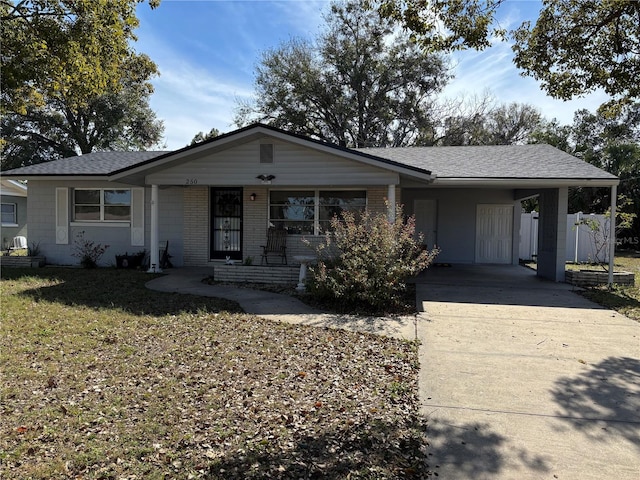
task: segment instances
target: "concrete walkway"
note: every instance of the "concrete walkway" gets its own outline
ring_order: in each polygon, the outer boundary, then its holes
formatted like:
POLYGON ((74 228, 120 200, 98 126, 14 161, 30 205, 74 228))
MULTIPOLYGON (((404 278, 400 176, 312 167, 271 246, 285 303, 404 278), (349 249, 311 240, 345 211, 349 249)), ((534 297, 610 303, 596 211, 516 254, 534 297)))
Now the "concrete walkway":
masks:
POLYGON ((395 317, 371 317, 329 314, 310 307, 294 297, 260 290, 215 284, 210 285, 202 281, 212 274, 210 268, 177 268, 166 270, 167 275, 149 281, 146 286, 153 290, 227 299, 237 302, 246 313, 277 321, 312 326, 338 328, 390 336, 390 337, 413 340, 417 338, 417 316, 395 317))
POLYGON ((571 286, 542 281, 523 267, 458 267, 430 269, 418 279, 417 296, 422 313, 412 317, 394 318, 347 317, 319 312, 286 295, 220 285, 207 285, 201 281, 211 273, 208 269, 171 269, 168 275, 150 281, 146 286, 160 291, 219 297, 236 301, 247 312, 279 321, 315 326, 343 328, 421 341, 420 397, 422 412, 429 418, 430 468, 445 480, 484 479, 596 479, 637 480, 640 476, 640 324, 609 310, 603 309, 571 291, 571 286))
POLYGON ((569 286, 539 280, 528 270, 521 267, 454 267, 450 269, 435 268, 420 279, 417 294, 427 319, 419 325, 419 335, 423 342, 420 352, 420 390, 423 413, 428 417, 433 467, 442 479, 599 479, 636 480, 640 478, 640 324, 612 311, 601 308, 573 292, 569 286))

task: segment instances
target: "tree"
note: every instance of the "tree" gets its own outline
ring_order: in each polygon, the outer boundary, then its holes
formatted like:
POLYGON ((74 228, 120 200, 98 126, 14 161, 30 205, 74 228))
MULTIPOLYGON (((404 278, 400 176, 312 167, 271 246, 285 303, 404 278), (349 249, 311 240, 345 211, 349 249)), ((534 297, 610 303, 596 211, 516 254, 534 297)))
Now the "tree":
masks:
MULTIPOLYGON (((603 107, 594 113, 582 109, 574 114, 573 139, 575 145, 575 155, 594 165, 620 177, 620 184, 617 192, 629 200, 627 207, 628 212, 640 215, 640 101, 625 106, 612 116, 611 111, 603 107)), ((602 199, 610 197, 606 191, 588 193, 580 190, 578 198, 580 210, 592 212, 603 212, 609 204, 603 204, 602 199)), ((640 231, 640 225, 635 226, 636 231, 640 231)))
MULTIPOLYGON (((431 135, 431 141, 425 141, 423 145, 441 145, 448 146, 471 145, 502 145, 527 143, 543 121, 540 112, 532 105, 516 103, 506 104, 497 104, 488 93, 483 96, 475 96, 470 99, 463 98, 455 101, 443 104, 436 117, 441 119, 435 130, 431 135)), ((425 134, 424 139, 429 136, 425 134)))
POLYGON ((3 138, 2 149, 2 170, 58 159, 96 150, 141 150, 157 144, 162 136, 163 126, 148 105, 150 92, 143 89, 127 87, 117 93, 109 93, 88 100, 86 105, 72 109, 65 105, 64 100, 50 99, 41 107, 34 106, 28 107, 26 114, 10 113, 5 115, 0 122, 0 129, 3 138))
POLYGON ((565 125, 560 125, 555 118, 550 121, 546 120, 542 120, 538 126, 531 134, 529 138, 529 143, 538 144, 546 144, 551 145, 570 154, 574 154, 574 148, 571 142, 572 129, 571 126, 565 125))
POLYGON ((554 97, 567 100, 600 88, 613 97, 622 96, 628 99, 638 98, 640 93, 640 4, 637 0, 547 0, 534 27, 527 21, 513 33, 516 42, 514 46, 515 56, 514 63, 528 75, 541 81, 541 87, 554 97))
POLYGON ((548 94, 556 98, 570 99, 602 87, 610 96, 627 101, 637 98, 640 93, 640 3, 636 0, 545 0, 535 25, 525 22, 517 29, 509 34, 496 25, 495 16, 504 0, 369 0, 368 5, 377 11, 382 18, 392 18, 400 21, 412 38, 431 51, 449 51, 468 48, 482 49, 490 45, 490 37, 514 40, 515 63, 524 73, 537 79, 548 94))
POLYGON ((191 146, 209 139, 214 138, 220 135, 220 134, 219 130, 214 127, 209 132, 205 134, 205 133, 201 131, 196 134, 191 141, 189 145, 191 146))
MULTIPOLYGON (((142 0, 68 0, 10 1, 0 0, 0 29, 3 47, 2 96, 2 135, 3 169, 101 149, 144 148, 157 143, 161 138, 162 126, 148 106, 148 99, 153 90, 149 80, 157 71, 157 67, 147 56, 136 54, 130 43, 136 39, 133 32, 138 23, 134 7, 142 0)), ((151 0, 150 4, 155 7, 159 0, 151 0)))
POLYGON ((471 48, 482 50, 490 45, 490 35, 495 35, 500 38, 506 38, 506 30, 493 27, 494 20, 497 9, 504 0, 371 0, 366 2, 369 7, 377 10, 381 18, 397 20, 404 28, 410 32, 410 39, 419 43, 428 50, 434 52, 446 52, 471 48))
POLYGON ((239 106, 235 124, 242 125, 259 120, 290 131, 350 147, 381 146, 401 146, 413 144, 421 130, 431 122, 432 95, 441 90, 449 77, 442 57, 423 53, 416 45, 393 34, 393 23, 389 21, 380 22, 375 14, 363 8, 358 1, 344 4, 332 4, 330 16, 326 16, 327 30, 315 43, 294 39, 276 49, 265 52, 257 69, 255 87, 255 103, 239 106))

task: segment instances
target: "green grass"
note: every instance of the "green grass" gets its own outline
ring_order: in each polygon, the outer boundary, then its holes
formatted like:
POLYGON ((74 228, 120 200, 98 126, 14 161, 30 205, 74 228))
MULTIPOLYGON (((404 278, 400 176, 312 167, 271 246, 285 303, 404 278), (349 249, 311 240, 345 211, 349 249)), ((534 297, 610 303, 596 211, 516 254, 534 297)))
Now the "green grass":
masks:
POLYGON ((102 269, 92 270, 47 268, 43 269, 3 269, 1 283, 0 372, 0 478, 24 479, 89 478, 420 478, 428 476, 424 423, 418 415, 417 384, 417 344, 372 335, 276 323, 241 313, 236 304, 223 300, 149 291, 143 286, 152 276, 131 270, 102 269))
MULTIPOLYGON (((605 286, 586 289, 581 293, 586 297, 595 302, 608 308, 615 310, 636 321, 640 321, 640 253, 634 252, 616 252, 614 271, 627 271, 635 274, 635 286, 620 286, 616 285, 610 290, 605 286)), ((572 265, 567 268, 580 268, 580 265, 572 265)))

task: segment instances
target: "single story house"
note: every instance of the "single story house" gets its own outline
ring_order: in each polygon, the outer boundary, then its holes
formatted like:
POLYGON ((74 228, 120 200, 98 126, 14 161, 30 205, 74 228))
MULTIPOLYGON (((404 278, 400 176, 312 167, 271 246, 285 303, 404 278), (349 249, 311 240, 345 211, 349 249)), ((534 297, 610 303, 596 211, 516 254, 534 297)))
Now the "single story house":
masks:
POLYGON ((27 237, 27 188, 26 184, 20 181, 6 178, 0 179, 1 234, 2 242, 0 249, 7 250, 12 244, 13 239, 18 236, 27 237))
POLYGON ((269 227, 286 230, 288 263, 295 263, 293 256, 310 253, 301 238, 313 238, 325 231, 330 218, 342 209, 365 208, 383 211, 399 203, 405 205, 405 213, 416 215, 417 228, 425 234, 425 244, 441 248, 438 262, 470 264, 518 264, 521 200, 538 195, 541 217, 538 247, 538 275, 558 281, 564 281, 567 193, 570 186, 611 187, 614 199, 618 178, 553 147, 544 144, 466 147, 344 148, 257 123, 176 151, 98 152, 6 171, 4 177, 29 181, 28 215, 30 241, 38 242, 49 264, 77 264, 79 260, 71 255, 77 233, 110 247, 102 263, 113 264, 111 255, 135 252, 144 249, 150 252, 152 270, 159 269, 158 243, 168 240, 174 266, 219 266, 229 259, 245 261, 249 256, 255 265, 260 258, 269 227))

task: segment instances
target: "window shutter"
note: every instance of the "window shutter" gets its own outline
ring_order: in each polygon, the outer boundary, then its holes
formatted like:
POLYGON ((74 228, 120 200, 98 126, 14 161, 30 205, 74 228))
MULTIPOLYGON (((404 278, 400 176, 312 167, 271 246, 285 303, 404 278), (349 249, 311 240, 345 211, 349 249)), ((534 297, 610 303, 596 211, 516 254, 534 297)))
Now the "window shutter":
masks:
POLYGON ((69 244, 69 188, 56 188, 56 240, 56 244, 69 244))
POLYGON ((131 246, 144 246, 144 200, 145 192, 144 188, 131 188, 131 246))

